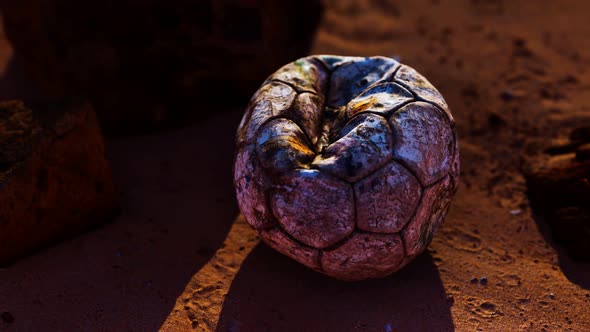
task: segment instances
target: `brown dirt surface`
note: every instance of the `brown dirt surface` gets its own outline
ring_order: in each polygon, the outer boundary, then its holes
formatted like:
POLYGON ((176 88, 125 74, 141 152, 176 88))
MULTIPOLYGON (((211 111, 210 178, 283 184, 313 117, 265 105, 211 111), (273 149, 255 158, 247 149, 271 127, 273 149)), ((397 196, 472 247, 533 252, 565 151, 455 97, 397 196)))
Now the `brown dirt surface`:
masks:
POLYGON ((176 132, 110 141, 109 148, 115 176, 124 192, 122 215, 114 223, 0 270, 0 330, 15 331, 44 330, 235 331, 590 331, 590 264, 573 262, 553 240, 544 222, 531 211, 521 170, 524 160, 537 155, 554 140, 569 133, 574 127, 590 123, 590 28, 587 17, 590 7, 586 1, 421 0, 404 2, 379 0, 337 1, 326 1, 327 9, 312 52, 317 53, 396 56, 425 75, 440 90, 453 112, 460 142, 462 171, 458 190, 447 217, 426 252, 389 278, 355 283, 339 282, 310 270, 260 243, 242 217, 238 217, 231 180, 234 134, 242 114, 240 110, 221 113, 204 122, 176 132))

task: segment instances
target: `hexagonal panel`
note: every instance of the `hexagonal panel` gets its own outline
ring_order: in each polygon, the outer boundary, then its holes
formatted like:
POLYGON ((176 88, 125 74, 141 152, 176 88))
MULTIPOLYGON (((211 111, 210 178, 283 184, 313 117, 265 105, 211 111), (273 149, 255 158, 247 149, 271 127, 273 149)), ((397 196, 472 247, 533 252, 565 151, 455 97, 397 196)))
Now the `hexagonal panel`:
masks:
POLYGON ((424 251, 431 241, 434 234, 444 219, 448 211, 453 193, 453 187, 449 175, 443 179, 430 187, 424 190, 422 200, 413 219, 402 232, 406 248, 406 255, 416 255, 424 251))
POLYGON ((319 269, 319 250, 305 246, 293 240, 277 227, 272 229, 259 231, 259 235, 266 244, 283 254, 290 257, 303 264, 313 269, 319 269))
POLYGON ((321 133, 322 117, 324 99, 320 96, 309 93, 301 93, 296 98, 292 107, 278 115, 283 116, 292 120, 301 125, 312 145, 316 144, 321 133))
POLYGON ((441 110, 433 105, 423 102, 412 102, 399 110, 390 117, 390 123, 393 129, 394 139, 394 159, 399 161, 410 169, 418 178, 424 187, 438 180, 449 173, 453 159, 453 134, 448 119, 441 110))
POLYGON ((256 144, 256 151, 262 165, 268 173, 274 174, 278 174, 293 170, 297 168, 308 168, 315 155, 308 145, 307 139, 304 133, 297 124, 288 119, 282 118, 277 118, 265 123, 260 130, 256 144))
POLYGON ((396 60, 384 57, 368 57, 361 60, 346 62, 336 67, 330 79, 330 93, 327 97, 327 104, 331 107, 340 107, 346 105, 352 99, 356 97, 375 82, 382 80, 386 73, 388 73, 392 67, 400 65, 396 60))
POLYGON ((353 195, 351 186, 339 180, 315 170, 297 170, 282 178, 281 183, 273 188, 271 199, 271 205, 273 213, 284 230, 297 240, 307 245, 317 248, 323 248, 332 245, 348 236, 354 230, 354 218, 353 195))
POLYGON ((357 114, 363 112, 373 112, 380 113, 384 115, 388 115, 392 113, 403 104, 414 99, 409 91, 398 84, 389 82, 376 85, 366 90, 357 97, 348 103, 346 111, 349 118, 351 118, 357 114))
POLYGON ((261 125, 270 118, 279 114, 290 108, 297 94, 292 88, 285 84, 278 82, 270 82, 259 89, 251 101, 238 128, 236 141, 238 146, 246 144, 250 144, 254 142, 256 134, 261 125))
POLYGON ((274 80, 279 80, 290 84, 301 93, 305 91, 317 94, 323 93, 326 89, 328 78, 328 74, 324 68, 310 57, 297 60, 282 67, 268 78, 267 82, 274 80))
POLYGON ((269 181, 263 173, 260 165, 255 155, 254 148, 251 144, 239 149, 237 153, 234 168, 234 184, 240 210, 250 225, 256 229, 267 228, 274 225, 273 219, 265 197, 265 192, 270 185, 269 181))
POLYGON ((401 82, 407 86, 421 99, 435 103, 443 109, 451 122, 455 122, 443 97, 437 89, 423 76, 414 69, 405 65, 401 65, 400 69, 396 72, 395 80, 401 82))
POLYGON ((370 174, 391 159, 393 155, 393 137, 386 119, 375 114, 365 113, 354 118, 344 127, 337 140, 328 146, 322 154, 317 156, 311 165, 319 169, 330 173, 349 182, 354 182, 370 174))
POLYGON ((321 259, 321 266, 324 273, 339 279, 351 281, 383 277, 392 273, 397 270, 404 257, 404 248, 400 236, 395 234, 370 234, 356 233, 342 245, 333 250, 323 252, 321 259))
POLYGON ((355 192, 357 215, 357 227, 362 230, 381 233, 397 233, 405 226, 412 216, 420 200, 422 189, 418 181, 407 169, 396 162, 392 161, 374 173, 356 183, 353 187, 355 192))

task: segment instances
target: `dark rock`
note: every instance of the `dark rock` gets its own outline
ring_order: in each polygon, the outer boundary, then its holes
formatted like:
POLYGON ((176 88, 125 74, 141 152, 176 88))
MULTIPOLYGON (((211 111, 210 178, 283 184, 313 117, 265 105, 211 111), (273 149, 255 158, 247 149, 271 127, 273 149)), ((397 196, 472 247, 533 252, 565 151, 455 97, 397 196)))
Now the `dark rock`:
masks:
POLYGON ((124 134, 163 128, 183 123, 187 120, 202 118, 203 114, 218 111, 225 104, 243 105, 264 79, 283 64, 306 55, 322 12, 320 0, 286 1, 254 0, 250 1, 232 0, 143 0, 104 1, 100 0, 77 1, 63 0, 20 0, 1 2, 0 9, 4 14, 6 34, 24 61, 28 71, 47 93, 58 99, 70 95, 82 96, 91 101, 105 131, 124 134))
POLYGON ((105 155, 104 144, 96 116, 87 103, 64 103, 35 107, 33 112, 20 101, 0 102, 0 203, 0 264, 8 263, 38 248, 79 232, 106 220, 115 213, 117 206, 117 192, 111 178, 109 166, 105 155))
POLYGON ((555 241, 564 245, 568 250, 568 254, 574 259, 590 261, 590 139, 585 134, 586 129, 582 127, 574 130, 570 136, 571 141, 562 145, 550 147, 545 150, 546 154, 529 160, 524 172, 527 183, 530 200, 535 212, 543 216, 550 226, 555 241))

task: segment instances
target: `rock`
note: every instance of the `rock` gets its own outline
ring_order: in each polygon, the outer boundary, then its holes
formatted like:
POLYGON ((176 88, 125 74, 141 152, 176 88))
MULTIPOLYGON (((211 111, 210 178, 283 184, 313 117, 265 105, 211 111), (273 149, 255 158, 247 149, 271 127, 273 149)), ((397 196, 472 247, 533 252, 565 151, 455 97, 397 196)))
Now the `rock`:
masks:
POLYGON ((66 102, 36 107, 32 110, 19 101, 0 102, 0 203, 0 264, 6 264, 36 249, 72 235, 103 222, 113 216, 117 210, 117 191, 112 180, 109 166, 106 158, 104 143, 95 114, 87 103, 66 102))
POLYGON ((588 130, 584 128, 578 128, 573 130, 570 137, 571 141, 558 146, 553 146, 546 149, 546 154, 529 160, 524 172, 528 188, 528 193, 532 206, 536 212, 544 217, 550 226, 555 241, 565 246, 570 256, 576 259, 590 261, 590 171, 589 146, 590 138, 584 133, 588 130))
POLYGON ((148 0, 142 1, 126 0, 106 3, 99 0, 80 1, 58 0, 23 0, 2 2, 0 10, 4 12, 6 33, 16 50, 23 58, 28 70, 45 91, 58 98, 68 95, 80 95, 90 100, 100 118, 102 126, 109 133, 129 133, 181 124, 184 120, 201 118, 206 112, 218 112, 223 104, 243 104, 266 77, 283 64, 303 56, 307 53, 322 12, 320 0, 291 1, 245 0, 148 0))

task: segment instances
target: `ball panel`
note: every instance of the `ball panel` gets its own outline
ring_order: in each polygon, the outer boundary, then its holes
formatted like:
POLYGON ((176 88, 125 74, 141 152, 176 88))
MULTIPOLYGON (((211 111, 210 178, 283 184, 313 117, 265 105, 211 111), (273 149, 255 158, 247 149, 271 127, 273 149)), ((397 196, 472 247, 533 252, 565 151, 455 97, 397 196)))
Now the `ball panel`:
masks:
POLYGON ((393 234, 368 234, 356 233, 343 244, 334 250, 324 251, 320 259, 323 272, 326 274, 339 279, 353 281, 387 276, 397 270, 404 257, 404 249, 402 241, 399 235, 393 234))
POLYGON ((454 123, 454 120, 446 102, 438 90, 423 76, 414 69, 405 65, 401 65, 395 76, 395 80, 398 81, 407 86, 421 99, 426 101, 433 102, 444 110, 451 123, 454 123))
POLYGON ((366 59, 363 57, 342 56, 332 55, 317 55, 310 57, 316 59, 322 63, 331 73, 338 67, 344 64, 363 61, 366 59))
POLYGON ((328 146, 322 154, 316 157, 312 164, 319 169, 330 173, 340 178, 350 182, 356 181, 368 175, 383 165, 393 157, 393 136, 386 119, 377 115, 368 113, 362 114, 352 119, 342 130, 340 134, 340 138, 328 146))
POLYGON ((431 241, 434 234, 444 219, 448 211, 454 190, 449 175, 443 179, 430 187, 425 189, 422 196, 422 200, 413 219, 402 232, 406 248, 406 254, 410 256, 419 254, 424 251, 431 241))
POLYGON ((259 235, 266 244, 283 254, 292 258, 310 268, 317 270, 319 269, 319 250, 305 246, 295 241, 290 238, 278 228, 274 228, 272 229, 259 231, 259 235))
POLYGON ((247 145, 239 149, 236 155, 234 170, 234 182, 238 203, 240 210, 250 225, 256 229, 267 228, 275 225, 266 201, 265 191, 270 185, 269 181, 263 173, 255 154, 253 145, 247 145))
POLYGON ((353 195, 351 186, 330 176, 323 174, 316 170, 297 170, 281 178, 281 185, 275 186, 272 192, 271 205, 273 213, 284 230, 291 236, 304 244, 317 248, 324 248, 334 244, 349 235, 354 230, 354 216, 353 195))
POLYGON ((327 104, 331 107, 337 108, 346 105, 352 99, 356 97, 371 85, 383 79, 386 73, 388 73, 392 67, 400 65, 393 59, 382 57, 368 57, 361 60, 356 59, 350 62, 343 63, 337 66, 332 74, 329 87, 330 94, 327 98, 327 104))
POLYGON ((259 89, 256 94, 250 102, 251 108, 247 110, 237 133, 237 142, 238 146, 245 144, 252 144, 256 138, 257 132, 262 124, 270 118, 279 114, 290 108, 297 94, 293 89, 284 83, 276 82, 270 82, 259 89))
POLYGON ((290 119, 301 125, 312 145, 316 144, 321 134, 321 130, 323 111, 323 104, 324 100, 323 97, 309 93, 301 93, 296 98, 292 107, 285 112, 283 112, 279 115, 290 119))
POLYGON ((443 177, 449 173, 453 159, 453 133, 446 117, 441 110, 430 104, 423 102, 413 102, 403 107, 390 117, 390 123, 393 129, 394 139, 394 158, 409 168, 418 178, 423 186, 427 186, 443 177))
POLYGON ((296 88, 300 93, 305 91, 317 94, 323 93, 326 89, 328 78, 328 74, 324 68, 320 65, 315 63, 311 57, 297 60, 282 67, 268 78, 267 82, 274 80, 279 80, 290 84, 296 88))
POLYGON ((422 189, 418 181, 407 169, 396 162, 392 161, 374 173, 356 183, 353 187, 355 192, 357 215, 357 227, 362 230, 380 233, 397 233, 406 225, 412 216, 420 200, 422 189))
POLYGON ((399 84, 389 82, 391 83, 383 83, 370 88, 348 103, 346 111, 349 118, 351 118, 355 115, 362 112, 374 112, 386 115, 391 113, 403 104, 413 99, 413 95, 399 84))
POLYGON ((315 155, 313 151, 309 148, 305 133, 293 121, 282 118, 276 118, 264 124, 262 128, 260 129, 256 143, 256 151, 263 167, 270 174, 281 174, 299 168, 308 168, 315 155))

